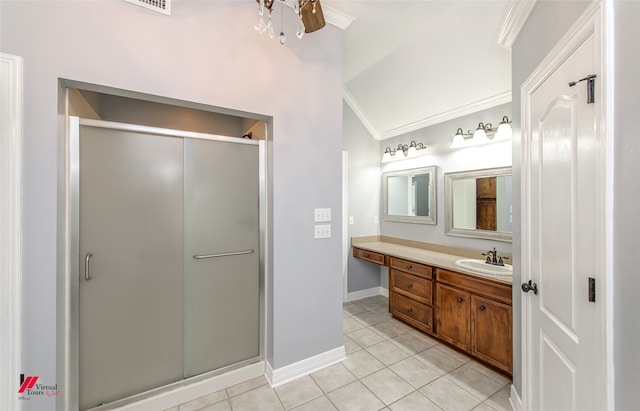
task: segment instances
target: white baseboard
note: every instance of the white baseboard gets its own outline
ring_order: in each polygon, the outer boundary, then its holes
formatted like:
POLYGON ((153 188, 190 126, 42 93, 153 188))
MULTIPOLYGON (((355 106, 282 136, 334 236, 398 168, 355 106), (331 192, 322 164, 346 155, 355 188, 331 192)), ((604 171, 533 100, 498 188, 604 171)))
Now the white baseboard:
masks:
POLYGON ((334 349, 317 355, 284 367, 279 368, 274 370, 267 361, 265 375, 273 388, 281 385, 303 376, 307 375, 324 368, 342 361, 346 358, 346 352, 344 346, 334 349))
POLYGON ((261 361, 232 371, 206 379, 202 380, 145 398, 138 401, 115 408, 108 408, 122 411, 155 411, 168 409, 229 387, 265 375, 265 361, 261 361))
POLYGON ((346 302, 354 301, 370 297, 380 295, 388 297, 388 289, 383 287, 375 287, 367 289, 348 293, 347 296, 346 302))
POLYGON ((509 401, 513 410, 516 411, 522 411, 523 409, 522 401, 515 388, 513 384, 512 383, 510 390, 510 394, 509 401))

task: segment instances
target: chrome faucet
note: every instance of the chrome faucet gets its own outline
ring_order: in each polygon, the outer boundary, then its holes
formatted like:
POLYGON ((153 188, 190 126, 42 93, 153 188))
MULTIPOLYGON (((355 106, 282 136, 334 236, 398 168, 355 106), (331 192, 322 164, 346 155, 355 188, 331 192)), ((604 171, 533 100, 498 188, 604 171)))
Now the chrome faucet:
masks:
POLYGON ((499 266, 504 266, 504 259, 508 259, 508 257, 497 256, 497 252, 495 247, 494 246, 493 250, 488 251, 487 253, 484 253, 481 255, 486 256, 486 261, 484 261, 488 264, 499 266))

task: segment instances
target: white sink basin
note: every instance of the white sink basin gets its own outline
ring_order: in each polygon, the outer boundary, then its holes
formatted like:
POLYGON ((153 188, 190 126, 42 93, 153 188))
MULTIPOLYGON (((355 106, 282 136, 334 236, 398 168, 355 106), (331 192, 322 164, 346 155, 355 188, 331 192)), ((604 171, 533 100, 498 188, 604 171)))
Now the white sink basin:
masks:
POLYGON ((486 263, 485 260, 475 259, 462 259, 456 261, 456 265, 467 270, 485 274, 498 275, 512 275, 513 271, 512 265, 505 264, 504 266, 499 266, 486 263))

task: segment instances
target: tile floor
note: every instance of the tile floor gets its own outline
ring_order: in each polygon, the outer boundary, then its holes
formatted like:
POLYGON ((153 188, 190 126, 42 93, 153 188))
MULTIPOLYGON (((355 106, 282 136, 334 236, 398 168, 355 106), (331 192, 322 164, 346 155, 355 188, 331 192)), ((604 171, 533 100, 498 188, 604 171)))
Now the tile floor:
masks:
POLYGON ((343 317, 344 344, 347 354, 347 360, 272 389, 263 376, 175 407, 166 411, 244 411, 248 410, 269 411, 273 410, 318 411, 362 411, 385 410, 399 411, 458 410, 495 411, 511 410, 508 399, 511 381, 467 357, 392 318, 388 312, 388 299, 380 295, 344 304, 343 317))

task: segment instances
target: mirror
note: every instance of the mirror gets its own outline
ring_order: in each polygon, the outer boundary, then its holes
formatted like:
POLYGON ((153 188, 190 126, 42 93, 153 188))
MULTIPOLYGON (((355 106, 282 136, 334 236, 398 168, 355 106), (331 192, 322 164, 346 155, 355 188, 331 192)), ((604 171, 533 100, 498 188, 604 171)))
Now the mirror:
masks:
POLYGON ((383 173, 383 195, 384 221, 390 221, 427 224, 436 224, 436 166, 383 173))
POLYGON ((489 239, 508 242, 512 242, 512 182, 511 167, 498 168, 450 173, 445 174, 445 231, 447 235, 476 238, 489 239))

